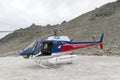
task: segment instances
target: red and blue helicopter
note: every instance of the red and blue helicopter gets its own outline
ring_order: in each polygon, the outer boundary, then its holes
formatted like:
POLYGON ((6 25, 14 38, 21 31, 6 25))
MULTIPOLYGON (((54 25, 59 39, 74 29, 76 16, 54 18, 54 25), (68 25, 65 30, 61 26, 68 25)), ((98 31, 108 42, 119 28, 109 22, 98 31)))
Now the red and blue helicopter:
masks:
POLYGON ((53 64, 68 62, 70 62, 74 60, 75 58, 76 60, 76 55, 71 55, 71 52, 69 52, 77 49, 86 48, 92 46, 99 46, 102 50, 103 48, 103 40, 104 34, 103 32, 99 41, 91 42, 74 42, 70 40, 68 36, 58 36, 56 35, 48 37, 48 39, 46 40, 37 40, 35 41, 29 46, 20 53, 20 55, 24 57, 25 58, 29 58, 33 57, 39 60, 40 60, 39 62, 41 65, 41 60, 44 59, 48 59, 48 63, 49 62, 53 64))

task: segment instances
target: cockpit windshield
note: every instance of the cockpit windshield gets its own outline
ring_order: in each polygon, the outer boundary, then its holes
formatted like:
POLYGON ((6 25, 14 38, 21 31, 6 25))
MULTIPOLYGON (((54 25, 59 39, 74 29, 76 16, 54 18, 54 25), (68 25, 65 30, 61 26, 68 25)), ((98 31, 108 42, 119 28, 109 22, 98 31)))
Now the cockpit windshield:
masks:
POLYGON ((29 49, 30 50, 34 50, 36 48, 40 48, 41 46, 41 41, 34 41, 34 42, 30 44, 26 49, 25 47, 25 50, 29 49))
POLYGON ((30 49, 28 50, 34 50, 34 49, 36 45, 36 41, 34 41, 34 42, 30 44, 27 48, 24 49, 26 50, 30 49))
POLYGON ((34 55, 40 52, 42 48, 42 40, 40 40, 36 41, 38 40, 35 41, 28 46, 28 47, 24 49, 26 52, 31 54, 34 55))

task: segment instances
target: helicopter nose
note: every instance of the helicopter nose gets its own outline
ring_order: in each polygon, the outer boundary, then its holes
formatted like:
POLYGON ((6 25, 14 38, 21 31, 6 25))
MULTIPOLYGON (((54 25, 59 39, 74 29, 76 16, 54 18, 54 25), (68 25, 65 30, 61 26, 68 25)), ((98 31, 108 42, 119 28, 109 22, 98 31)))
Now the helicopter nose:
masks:
POLYGON ((29 58, 30 56, 29 52, 28 54, 26 50, 23 50, 19 55, 23 56, 25 58, 29 58))
POLYGON ((22 51, 21 51, 19 55, 23 56, 25 52, 24 50, 22 51))

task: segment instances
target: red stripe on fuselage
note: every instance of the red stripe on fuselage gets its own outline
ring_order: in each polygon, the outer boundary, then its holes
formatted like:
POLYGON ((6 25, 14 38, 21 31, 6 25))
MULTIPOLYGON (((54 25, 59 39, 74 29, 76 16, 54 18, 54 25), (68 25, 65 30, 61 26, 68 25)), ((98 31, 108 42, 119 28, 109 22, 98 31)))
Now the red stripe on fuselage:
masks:
POLYGON ((70 51, 73 50, 83 48, 91 46, 98 45, 98 43, 94 44, 71 44, 63 45, 62 48, 62 52, 70 51))

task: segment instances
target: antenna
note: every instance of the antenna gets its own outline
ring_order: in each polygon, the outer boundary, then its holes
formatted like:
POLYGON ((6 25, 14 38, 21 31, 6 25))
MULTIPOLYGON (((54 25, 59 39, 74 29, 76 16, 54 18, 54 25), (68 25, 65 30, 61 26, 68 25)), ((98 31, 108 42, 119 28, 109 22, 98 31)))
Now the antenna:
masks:
POLYGON ((55 29, 53 30, 54 36, 58 36, 58 31, 59 30, 55 29))

